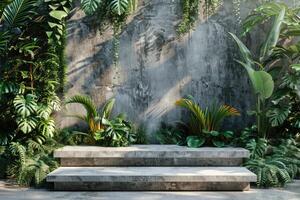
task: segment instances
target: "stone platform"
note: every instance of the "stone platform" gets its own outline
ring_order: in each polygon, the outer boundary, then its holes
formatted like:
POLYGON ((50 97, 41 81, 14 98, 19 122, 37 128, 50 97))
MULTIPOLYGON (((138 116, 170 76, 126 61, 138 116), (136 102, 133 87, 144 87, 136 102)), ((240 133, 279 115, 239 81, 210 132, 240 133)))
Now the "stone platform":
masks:
POLYGON ((67 146, 54 152, 54 157, 60 158, 62 166, 237 166, 242 164, 244 158, 249 157, 249 152, 242 148, 215 148, 211 147, 195 148, 190 148, 174 145, 135 145, 128 147, 117 147, 119 148, 109 147, 83 146, 67 146))
POLYGON ((120 147, 116 148, 89 146, 67 146, 54 152, 54 156, 60 159, 62 167, 54 171, 47 176, 47 181, 54 184, 54 190, 71 190, 128 191, 201 191, 205 190, 212 191, 240 191, 249 190, 250 186, 250 182, 256 182, 256 175, 245 168, 240 166, 245 158, 249 157, 249 152, 241 148, 215 148, 211 147, 197 148, 190 148, 173 145, 135 145, 128 147, 120 147))
POLYGON ((256 176, 245 168, 239 167, 92 167, 88 168, 76 167, 62 167, 57 170, 49 174, 47 178, 47 182, 54 182, 54 188, 57 190, 133 190, 146 190, 183 191, 212 190, 249 190, 249 182, 256 181, 256 176))

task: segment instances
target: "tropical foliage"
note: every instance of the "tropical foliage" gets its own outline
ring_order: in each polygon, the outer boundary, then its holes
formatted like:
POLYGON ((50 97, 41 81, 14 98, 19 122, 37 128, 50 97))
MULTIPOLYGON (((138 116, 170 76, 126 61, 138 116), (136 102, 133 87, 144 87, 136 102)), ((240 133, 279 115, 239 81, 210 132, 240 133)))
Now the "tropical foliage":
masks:
POLYGON ((114 118, 111 118, 111 115, 115 101, 115 99, 109 100, 98 112, 98 110, 93 102, 88 96, 77 95, 70 98, 66 101, 66 104, 79 104, 83 106, 86 111, 86 115, 73 114, 68 116, 74 117, 85 122, 88 126, 88 134, 81 132, 77 131, 71 136, 81 135, 86 137, 86 143, 94 144, 96 143, 103 146, 127 146, 130 144, 135 142, 135 134, 133 133, 132 126, 130 122, 126 121, 124 116, 120 115, 114 118))
POLYGON ((64 24, 70 7, 70 0, 65 2, 44 0, 12 0, 10 1, 1 1, 0 10, 1 15, 0 20, 0 118, 1 129, 0 132, 1 158, 7 161, 1 163, 4 174, 15 177, 20 184, 40 184, 48 172, 54 169, 57 164, 49 155, 57 144, 52 139, 56 133, 55 124, 52 113, 60 109, 60 101, 57 94, 62 90, 59 85, 64 77, 64 58, 63 54, 64 26, 59 26, 59 30, 55 27, 50 26, 54 19, 61 25, 64 24), (55 41, 48 33, 49 31, 58 32, 55 36, 55 41))
POLYGON ((114 36, 113 43, 113 59, 116 65, 118 60, 119 54, 119 36, 129 14, 136 10, 138 2, 138 0, 81 0, 81 7, 85 14, 89 16, 97 16, 94 24, 97 24, 101 31, 108 24, 113 25, 113 32, 114 36))
POLYGON ((186 133, 187 136, 186 141, 188 146, 193 147, 199 147, 206 143, 207 144, 212 144, 216 146, 224 146, 226 141, 232 137, 233 133, 229 131, 221 132, 217 132, 221 129, 222 122, 226 117, 235 116, 240 116, 239 112, 234 108, 230 106, 226 105, 216 106, 218 105, 214 104, 210 107, 203 110, 191 95, 186 98, 183 98, 175 102, 176 105, 186 109, 190 112, 190 116, 188 122, 186 123, 183 122, 179 124, 181 128, 182 132, 186 133))
MULTIPOLYGON (((299 109, 299 73, 298 66, 300 53, 299 49, 299 45, 295 37, 300 36, 299 31, 300 27, 299 12, 298 8, 288 8, 285 4, 275 3, 266 3, 255 9, 251 15, 246 19, 243 26, 244 30, 244 35, 251 31, 256 26, 274 18, 272 27, 263 44, 259 54, 256 60, 251 54, 249 50, 236 36, 232 34, 240 49, 243 61, 238 61, 247 71, 257 97, 256 111, 252 112, 257 118, 257 126, 260 137, 266 137, 267 134, 271 127, 276 127, 289 124, 289 130, 293 130, 297 129, 299 112, 296 111, 299 109)), ((281 131, 286 131, 282 129, 281 131)))
POLYGON ((261 47, 258 55, 251 54, 249 49, 233 34, 231 34, 238 45, 241 53, 242 61, 238 61, 247 71, 253 87, 254 92, 257 97, 256 110, 249 113, 255 114, 257 121, 256 125, 243 131, 238 142, 250 150, 251 156, 245 166, 258 175, 257 185, 261 187, 282 186, 291 181, 299 172, 299 144, 294 140, 289 138, 296 137, 299 133, 299 102, 300 98, 299 93, 299 58, 300 54, 299 47, 299 33, 300 27, 299 8, 291 8, 284 4, 280 3, 268 2, 255 9, 245 20, 243 26, 243 35, 246 35, 256 27, 267 22, 271 23, 271 28, 261 47), (279 138, 286 138, 281 140, 279 138))
POLYGON ((300 164, 299 160, 300 156, 300 150, 298 144, 293 139, 284 140, 280 143, 278 147, 268 145, 267 140, 263 139, 259 139, 255 140, 250 140, 246 147, 250 150, 251 154, 250 158, 245 164, 245 166, 255 173, 257 174, 257 184, 259 187, 282 186, 289 182, 299 174, 300 170, 300 164))

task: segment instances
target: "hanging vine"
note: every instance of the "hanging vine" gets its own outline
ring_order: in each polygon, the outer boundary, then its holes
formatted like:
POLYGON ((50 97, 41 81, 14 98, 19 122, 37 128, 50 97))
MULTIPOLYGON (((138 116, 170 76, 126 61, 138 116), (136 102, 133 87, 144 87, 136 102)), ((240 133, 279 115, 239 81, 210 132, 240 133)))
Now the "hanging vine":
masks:
POLYGON ((136 10, 138 0, 81 0, 81 6, 82 10, 87 14, 85 15, 93 16, 97 16, 94 18, 98 21, 94 24, 96 24, 100 30, 107 25, 112 26, 113 34, 113 41, 112 54, 113 60, 115 65, 117 65, 119 57, 119 53, 120 35, 122 29, 126 23, 127 18, 132 12, 136 10))
POLYGON ((182 0, 182 6, 183 12, 182 19, 178 26, 177 31, 179 35, 182 35, 188 32, 193 28, 196 21, 198 20, 200 12, 201 12, 207 17, 215 13, 218 7, 222 4, 222 0, 203 0, 205 1, 197 0, 182 0), (200 11, 199 8, 203 8, 200 11))
POLYGON ((241 24, 242 22, 241 15, 240 11, 241 11, 240 7, 241 3, 240 0, 233 0, 233 10, 238 24, 241 24))

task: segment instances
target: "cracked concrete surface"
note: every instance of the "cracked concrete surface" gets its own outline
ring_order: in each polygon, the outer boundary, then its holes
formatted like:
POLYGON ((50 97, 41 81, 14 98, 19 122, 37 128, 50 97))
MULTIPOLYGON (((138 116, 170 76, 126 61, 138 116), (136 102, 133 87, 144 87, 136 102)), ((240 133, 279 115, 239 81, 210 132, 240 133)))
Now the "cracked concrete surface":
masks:
POLYGON ((92 200, 96 199, 99 200, 242 200, 300 200, 300 180, 297 180, 292 183, 288 184, 286 188, 282 189, 278 188, 270 189, 252 189, 246 192, 58 192, 50 191, 42 189, 35 189, 21 188, 5 184, 5 182, 0 182, 0 200, 41 200, 39 199, 48 200, 61 200, 59 199, 68 200, 83 200, 87 199, 92 200))

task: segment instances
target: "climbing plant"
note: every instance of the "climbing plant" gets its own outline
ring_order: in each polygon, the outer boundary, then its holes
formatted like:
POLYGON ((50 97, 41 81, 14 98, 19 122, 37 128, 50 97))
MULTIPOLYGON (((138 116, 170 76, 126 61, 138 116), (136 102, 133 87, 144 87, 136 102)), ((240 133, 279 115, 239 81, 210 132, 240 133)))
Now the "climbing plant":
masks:
POLYGON ((199 12, 201 12, 207 17, 215 13, 216 9, 221 5, 223 1, 221 0, 204 0, 203 2, 199 0, 182 0, 182 11, 183 9, 182 19, 178 26, 177 31, 179 35, 182 35, 186 33, 192 29, 196 21, 198 20, 199 12), (200 11, 199 8, 203 8, 200 11))
POLYGON ((89 16, 97 16, 96 20, 97 20, 96 24, 98 24, 100 29, 106 24, 110 24, 113 28, 113 36, 114 34, 113 43, 113 60, 116 65, 118 60, 119 54, 119 36, 129 14, 136 10, 138 0, 81 0, 81 7, 85 14, 89 16))
POLYGON ((64 74, 64 55, 65 21, 71 6, 71 0, 59 1, 61 0, 7 0, 0 3, 0 105, 0 122, 1 126, 0 135, 0 167, 4 175, 8 175, 15 178, 21 184, 37 184, 41 183, 47 173, 53 169, 57 164, 50 155, 56 143, 53 139, 56 133, 55 123, 53 117, 53 113, 60 109, 60 100, 58 95, 61 91, 64 74))

